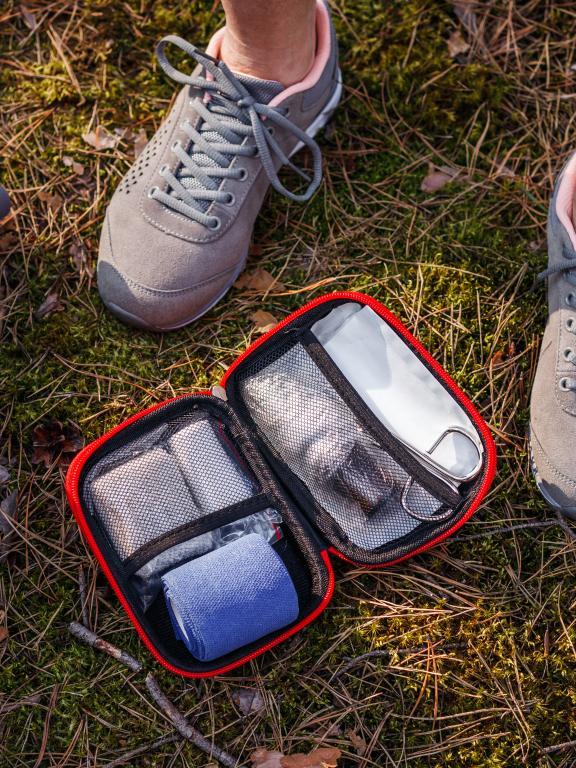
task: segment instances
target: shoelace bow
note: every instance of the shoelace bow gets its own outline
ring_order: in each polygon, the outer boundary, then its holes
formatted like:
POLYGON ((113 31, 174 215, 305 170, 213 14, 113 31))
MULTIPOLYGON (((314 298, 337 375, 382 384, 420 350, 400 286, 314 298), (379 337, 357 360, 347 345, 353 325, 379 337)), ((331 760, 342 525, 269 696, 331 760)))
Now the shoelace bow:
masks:
POLYGON ((165 192, 155 187, 150 190, 150 196, 172 209, 212 229, 219 229, 220 221, 217 217, 206 214, 203 209, 213 201, 232 204, 235 198, 220 189, 223 179, 243 179, 245 172, 242 168, 231 167, 234 157, 259 155, 265 173, 273 188, 293 201, 308 201, 317 189, 322 179, 322 162, 320 148, 309 135, 285 117, 286 109, 273 108, 257 101, 224 63, 213 58, 178 36, 170 35, 163 38, 156 47, 156 56, 163 71, 174 81, 200 89, 209 99, 198 97, 192 103, 201 120, 197 130, 188 120, 182 125, 190 141, 188 150, 177 141, 172 148, 181 164, 175 174, 165 166, 159 172, 168 183, 169 191, 165 192), (275 139, 270 129, 273 124, 285 128, 311 151, 313 162, 312 178, 291 162, 275 139), (173 44, 199 63, 212 79, 188 75, 175 68, 169 61, 165 51, 168 44, 173 44), (301 194, 293 193, 281 183, 275 168, 275 157, 309 183, 307 189, 301 194), (194 155, 209 158, 212 163, 199 165, 194 155), (223 141, 208 140, 205 136, 206 132, 221 137, 223 141), (193 187, 183 185, 182 180, 193 180, 193 187), (246 143, 253 136, 255 145, 246 143), (269 126, 263 125, 264 118, 269 126))
MULTIPOLYGON (((576 286, 576 257, 565 257, 563 261, 549 267, 538 274, 536 280, 540 282, 553 275, 562 273, 563 275, 571 284, 576 286)), ((560 379, 560 387, 565 390, 576 391, 576 378, 565 376, 560 379)), ((564 352, 564 359, 573 364, 576 368, 576 352, 572 349, 567 348, 564 352)), ((568 331, 576 335, 576 321, 571 317, 566 326, 568 331)), ((566 299, 569 306, 576 308, 574 301, 576 297, 571 292, 566 299)))

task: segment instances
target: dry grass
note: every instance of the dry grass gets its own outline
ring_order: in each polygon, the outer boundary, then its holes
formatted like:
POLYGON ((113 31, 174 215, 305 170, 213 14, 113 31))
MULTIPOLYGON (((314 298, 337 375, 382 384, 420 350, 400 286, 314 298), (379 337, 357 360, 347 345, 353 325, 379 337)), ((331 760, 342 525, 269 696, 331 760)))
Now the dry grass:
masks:
MULTIPOLYGON (((537 494, 529 470, 526 435, 528 399, 545 315, 543 293, 531 291, 534 274, 545 265, 545 214, 554 174, 574 147, 576 11, 572 2, 435 3, 430 0, 335 0, 346 92, 342 107, 324 139, 325 185, 305 209, 271 197, 258 224, 249 269, 264 266, 285 285, 261 295, 237 288, 208 315, 190 328, 159 338, 124 328, 102 310, 92 276, 105 203, 133 156, 134 137, 141 129, 151 136, 173 92, 151 64, 153 42, 165 32, 177 32, 201 44, 220 23, 220 10, 199 2, 30 0, 25 7, 11 0, 0 7, 0 141, 3 181, 12 192, 16 213, 0 233, 0 318, 1 464, 10 470, 0 498, 19 491, 13 531, 3 545, 0 629, 7 628, 8 640, 1 643, 0 766, 99 766, 172 732, 145 697, 140 678, 68 638, 66 623, 82 618, 78 574, 86 580, 86 615, 91 628, 155 668, 85 549, 62 493, 65 468, 56 460, 34 464, 34 429, 56 420, 88 440, 149 403, 214 382, 254 334, 250 316, 261 308, 279 317, 323 291, 351 287, 376 295, 405 321, 474 398, 497 437, 501 457, 498 478, 485 506, 459 536, 409 563, 382 571, 339 568, 338 593, 322 620, 284 646, 224 679, 190 684, 155 669, 165 689, 205 734, 245 759, 258 744, 290 753, 320 745, 341 747, 344 767, 546 768, 576 766, 576 747, 560 747, 576 738, 575 545, 569 526, 562 527, 537 494), (116 148, 95 151, 81 137, 99 124, 125 131, 116 148), (430 165, 448 168, 456 180, 433 195, 419 190, 430 165), (259 711, 244 717, 231 696, 238 687, 258 688, 264 703, 259 711), (455 59, 449 57, 447 40, 457 30, 470 47, 455 59)), ((204 766, 207 760, 193 748, 177 741, 130 761, 130 765, 204 766)))

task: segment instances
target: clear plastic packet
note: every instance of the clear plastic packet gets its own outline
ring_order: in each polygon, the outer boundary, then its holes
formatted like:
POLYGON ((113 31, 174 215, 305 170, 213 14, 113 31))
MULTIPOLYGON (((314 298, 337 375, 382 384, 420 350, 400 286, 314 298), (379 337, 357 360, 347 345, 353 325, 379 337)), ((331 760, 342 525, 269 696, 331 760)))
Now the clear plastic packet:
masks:
POLYGON ((271 545, 282 538, 282 516, 274 509, 268 508, 260 511, 176 545, 164 551, 149 561, 134 574, 131 580, 134 589, 144 610, 148 609, 162 590, 161 579, 163 574, 183 563, 226 545, 242 536, 253 533, 260 535, 271 545))

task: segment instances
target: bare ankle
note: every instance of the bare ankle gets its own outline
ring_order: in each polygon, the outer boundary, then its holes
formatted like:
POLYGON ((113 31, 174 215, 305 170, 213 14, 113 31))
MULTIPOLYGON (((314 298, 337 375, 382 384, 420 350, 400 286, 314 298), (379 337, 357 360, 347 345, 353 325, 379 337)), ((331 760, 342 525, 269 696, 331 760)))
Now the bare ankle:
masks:
POLYGON ((316 36, 314 29, 298 41, 285 40, 282 44, 256 49, 253 45, 249 46, 243 44, 232 35, 227 27, 222 40, 220 56, 231 70, 261 79, 274 80, 287 87, 301 81, 311 69, 315 58, 316 36))

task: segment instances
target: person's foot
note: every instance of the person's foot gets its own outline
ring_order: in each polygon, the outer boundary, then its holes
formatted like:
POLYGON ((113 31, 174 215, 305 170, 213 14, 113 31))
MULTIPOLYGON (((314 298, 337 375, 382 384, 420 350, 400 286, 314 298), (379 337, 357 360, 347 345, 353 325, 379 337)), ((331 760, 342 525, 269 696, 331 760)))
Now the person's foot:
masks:
POLYGON ((302 81, 285 89, 279 82, 255 79, 231 72, 218 58, 223 29, 213 37, 205 55, 177 36, 164 38, 156 50, 161 67, 171 77, 184 85, 168 117, 118 187, 109 206, 102 231, 98 267, 98 286, 103 302, 119 318, 135 326, 161 331, 182 327, 205 313, 226 293, 244 267, 254 222, 270 185, 292 200, 308 200, 321 182, 321 154, 312 137, 325 125, 340 99, 341 89, 336 40, 326 5, 317 0, 317 54, 311 70, 302 81), (287 190, 278 179, 277 171, 304 144, 314 156, 312 178, 307 178, 305 191, 298 195, 287 190), (164 50, 169 43, 179 47, 199 63, 191 77, 175 69, 168 61, 164 50))
POLYGON ((546 501, 554 508, 576 519, 576 249, 576 230, 573 210, 576 197, 576 153, 564 168, 557 181, 549 212, 548 227, 549 266, 539 277, 548 279, 549 316, 543 339, 531 398, 530 433, 533 471, 539 488, 546 501))

